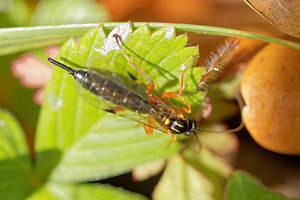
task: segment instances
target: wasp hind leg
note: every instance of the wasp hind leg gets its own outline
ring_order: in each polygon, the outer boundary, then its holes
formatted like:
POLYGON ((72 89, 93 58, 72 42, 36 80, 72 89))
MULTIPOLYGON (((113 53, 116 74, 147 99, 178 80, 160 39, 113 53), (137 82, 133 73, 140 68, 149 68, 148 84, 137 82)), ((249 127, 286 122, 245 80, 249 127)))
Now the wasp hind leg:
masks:
POLYGON ((138 84, 146 88, 146 93, 149 99, 153 104, 154 102, 154 104, 159 102, 159 99, 151 92, 154 90, 155 86, 154 82, 152 81, 147 85, 145 86, 142 81, 141 81, 134 76, 129 72, 128 73, 130 78, 138 84))
POLYGON ((184 70, 180 78, 180 88, 178 93, 170 92, 164 93, 161 95, 161 99, 169 98, 173 98, 174 99, 179 97, 182 96, 184 100, 184 105, 185 103, 186 107, 182 107, 179 109, 183 112, 187 113, 191 113, 191 107, 189 103, 187 101, 183 93, 183 92, 185 88, 184 79, 184 75, 186 72, 188 68, 194 61, 196 57, 194 56, 192 56, 192 58, 188 63, 184 69, 184 70))
MULTIPOLYGON (((132 67, 138 71, 140 75, 142 75, 149 83, 146 87, 146 92, 148 96, 150 101, 155 104, 159 102, 159 99, 154 95, 153 95, 152 91, 154 90, 155 86, 153 81, 146 75, 144 71, 139 68, 129 57, 124 50, 121 45, 122 41, 121 35, 115 34, 112 36, 115 37, 116 41, 117 44, 119 48, 125 57, 130 63, 132 67)), ((132 79, 141 84, 142 84, 142 82, 138 80, 133 76, 130 74, 129 74, 132 79)))
POLYGON ((189 103, 187 101, 183 93, 185 86, 183 81, 184 79, 184 75, 188 68, 188 66, 190 66, 195 59, 195 56, 192 56, 192 58, 186 66, 180 78, 180 88, 178 93, 170 92, 163 93, 161 96, 161 99, 169 98, 173 98, 174 99, 179 97, 182 96, 184 100, 184 105, 185 103, 186 107, 182 107, 179 109, 183 112, 187 113, 191 113, 191 107, 189 103))
POLYGON ((139 80, 130 73, 129 74, 130 78, 136 82, 136 83, 145 87, 146 87, 146 93, 150 101, 155 104, 159 102, 159 99, 151 92, 154 90, 155 86, 154 82, 152 81, 147 85, 146 86, 139 80))
POLYGON ((167 147, 172 143, 176 142, 176 135, 172 133, 171 133, 168 129, 167 134, 171 136, 172 138, 168 143, 167 141, 166 147, 167 147))
POLYGON ((133 76, 130 73, 130 76, 134 81, 140 85, 144 86, 145 88, 146 86, 146 93, 150 101, 155 104, 159 102, 159 99, 151 92, 154 90, 155 86, 154 82, 151 80, 149 84, 145 86, 141 81, 137 79, 133 76), (133 77, 135 78, 132 78, 133 77))
POLYGON ((180 94, 182 95, 180 95, 176 93, 170 92, 166 92, 168 93, 164 93, 161 95, 161 99, 169 98, 173 98, 174 99, 179 97, 182 96, 184 100, 184 105, 185 103, 186 107, 182 107, 179 109, 183 112, 187 113, 191 113, 191 107, 189 103, 187 101, 184 95, 183 96, 183 92, 180 94))
POLYGON ((117 44, 119 48, 125 57, 130 63, 132 67, 136 69, 147 81, 151 83, 154 82, 144 73, 145 72, 141 70, 129 57, 125 52, 120 43, 122 43, 122 39, 120 35, 116 34, 114 34, 113 37, 115 37, 116 41, 117 44))

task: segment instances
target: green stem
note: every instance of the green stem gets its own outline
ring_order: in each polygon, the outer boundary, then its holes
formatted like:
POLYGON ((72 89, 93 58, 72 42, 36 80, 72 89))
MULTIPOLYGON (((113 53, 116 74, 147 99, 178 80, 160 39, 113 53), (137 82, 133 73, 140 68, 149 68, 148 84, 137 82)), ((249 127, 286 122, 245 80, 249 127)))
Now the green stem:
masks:
MULTIPOLYGON (((270 43, 274 43, 278 44, 299 50, 300 50, 300 44, 298 43, 293 42, 273 37, 249 32, 232 29, 217 27, 198 25, 185 24, 163 23, 147 23, 148 26, 153 30, 158 30, 156 29, 172 26, 174 26, 176 32, 186 33, 194 33, 199 34, 214 35, 231 37, 235 37, 248 38, 259 40, 270 43)), ((120 23, 104 23, 103 26, 109 29, 112 29, 118 25, 122 24, 120 23)), ((147 24, 143 22, 137 22, 132 24, 136 28, 140 26, 147 24)))
MULTIPOLYGON (((75 24, 71 25, 49 26, 25 27, 0 29, 0 55, 8 54, 26 50, 43 47, 47 45, 61 43, 71 36, 77 37, 82 35, 92 28, 98 26, 98 24, 75 24)), ((274 43, 300 50, 300 44, 289 41, 254 33, 224 28, 207 26, 197 25, 184 24, 162 23, 147 23, 151 30, 155 30, 166 27, 173 26, 177 32, 182 32, 213 35, 248 38, 260 40, 265 42, 274 43)), ((123 23, 116 23, 103 23, 103 27, 110 30, 123 23)), ((146 24, 145 22, 135 22, 137 23, 132 23, 135 28, 142 26, 146 24)))

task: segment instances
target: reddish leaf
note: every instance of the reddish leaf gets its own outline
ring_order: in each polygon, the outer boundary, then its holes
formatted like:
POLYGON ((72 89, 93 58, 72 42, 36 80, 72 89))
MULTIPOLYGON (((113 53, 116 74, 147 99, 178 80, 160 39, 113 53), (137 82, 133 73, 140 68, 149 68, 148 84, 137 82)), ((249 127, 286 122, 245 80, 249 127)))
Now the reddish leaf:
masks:
MULTIPOLYGON (((44 62, 40 59, 34 55, 30 54, 22 54, 19 58, 13 61, 11 65, 11 70, 15 77, 19 78, 22 85, 28 88, 35 88, 39 89, 34 96, 34 101, 39 105, 41 105, 43 101, 43 89, 46 84, 47 83, 51 80, 52 74, 52 66, 45 62, 44 62)), ((57 53, 58 53, 59 48, 56 46, 50 46, 46 48, 46 56, 48 57, 55 58, 57 53)))

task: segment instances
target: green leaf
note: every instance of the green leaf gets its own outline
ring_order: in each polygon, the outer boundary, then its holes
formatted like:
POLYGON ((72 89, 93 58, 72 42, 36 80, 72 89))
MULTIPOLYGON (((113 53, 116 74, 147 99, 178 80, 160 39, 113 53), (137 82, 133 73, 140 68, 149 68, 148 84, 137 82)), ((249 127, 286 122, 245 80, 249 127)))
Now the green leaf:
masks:
POLYGON ((162 178, 156 187, 154 191, 153 198, 155 200, 164 199, 183 200, 181 199, 193 200, 200 199, 211 200, 215 199, 212 194, 214 190, 213 186, 207 178, 205 177, 198 171, 190 165, 185 162, 181 156, 177 155, 169 159, 168 163, 162 178))
POLYGON ((138 127, 134 128, 135 124, 119 117, 106 115, 105 117, 98 119, 97 123, 93 124, 91 128, 67 150, 65 154, 52 173, 51 180, 70 181, 77 181, 98 180, 102 178, 110 177, 130 171, 135 166, 142 163, 159 158, 163 158, 178 151, 178 146, 173 144, 167 148, 166 145, 170 141, 170 137, 164 134, 155 132, 153 136, 150 137, 146 135, 142 127, 138 127))
POLYGON ((231 176, 230 180, 227 186, 227 195, 226 200, 251 200, 255 199, 264 200, 285 200, 289 199, 287 198, 282 195, 264 188, 257 180, 251 176, 241 171, 235 171, 231 176))
POLYGON ((9 113, 1 109, 0 110, 0 199, 23 199, 35 188, 40 184, 38 179, 31 173, 31 162, 29 152, 24 135, 24 134, 15 118, 9 113))
MULTIPOLYGON (((175 37, 174 27, 163 28, 155 32, 151 35, 148 26, 144 25, 128 36, 124 42, 124 47, 126 52, 135 64, 141 68, 155 83, 158 94, 169 91, 178 92, 179 88, 179 79, 186 64, 191 60, 191 56, 195 56, 195 60, 193 64, 196 62, 199 52, 197 47, 186 47, 187 41, 187 35, 182 35, 175 37)), ((101 53, 101 41, 96 37, 104 34, 102 29, 99 27, 97 33, 96 30, 90 32, 90 37, 93 38, 98 42, 93 45, 85 45, 81 43, 84 49, 88 47, 89 56, 87 60, 82 59, 82 53, 80 50, 76 53, 72 55, 68 55, 68 59, 72 58, 72 61, 82 66, 87 65, 92 68, 96 68, 106 69, 113 73, 117 73, 126 77, 128 77, 127 71, 128 71, 140 80, 144 82, 144 79, 131 65, 120 51, 117 52, 109 51, 106 56, 101 53)), ((188 101, 192 106, 198 107, 203 97, 203 93, 196 90, 197 84, 195 81, 200 80, 203 69, 201 68, 193 68, 193 76, 191 76, 191 70, 187 70, 184 82, 186 85, 185 93, 188 101)), ((179 105, 183 106, 183 99, 180 98, 176 101, 178 106, 179 105)), ((126 25, 122 25, 128 28, 130 32, 131 28, 126 25)), ((111 41, 116 41, 113 37, 111 41)), ((111 35, 107 37, 110 39, 111 35)))
POLYGON ((102 199, 117 200, 143 200, 147 199, 140 195, 132 193, 119 189, 107 186, 92 184, 57 184, 49 183, 44 186, 27 198, 27 200, 38 200, 42 199, 55 200, 67 199, 78 200, 87 200, 85 199, 94 200, 102 199))
POLYGON ((154 199, 177 199, 179 200, 184 199, 193 200, 202 199, 209 200, 222 199, 225 182, 231 171, 231 167, 220 157, 214 154, 203 146, 202 145, 200 152, 196 152, 189 148, 185 149, 180 156, 178 155, 171 157, 169 160, 163 176, 156 187, 154 193, 154 199))
MULTIPOLYGON (((50 175, 51 180, 76 181, 96 180, 113 176, 130 171, 136 165, 159 158, 164 158, 179 151, 179 144, 171 144, 166 147, 171 138, 167 134, 156 133, 151 137, 147 136, 141 126, 135 127, 136 123, 110 114, 105 113, 89 103, 79 96, 75 89, 72 77, 60 69, 55 68, 52 82, 47 86, 45 99, 42 109, 36 137, 37 167, 39 174, 43 177, 50 175), (44 155, 46 151, 50 152, 50 158, 44 155), (54 162, 45 162, 50 159, 54 162)), ((130 25, 126 24, 124 28, 128 31, 128 37, 123 41, 128 48, 134 47, 133 51, 140 56, 150 59, 157 67, 146 63, 134 54, 130 55, 155 82, 158 89, 163 85, 167 85, 169 91, 178 91, 178 74, 182 72, 181 67, 190 60, 192 55, 197 56, 198 50, 194 47, 185 47, 187 41, 186 35, 175 37, 175 33, 173 28, 159 30, 151 35, 147 26, 142 27, 131 33, 130 25), (168 85, 168 78, 161 78, 159 70, 166 69, 165 76, 172 77, 174 83, 168 85), (164 53, 160 49, 170 46, 164 53)), ((120 51, 110 50, 105 56, 101 53, 101 49, 111 36, 106 39, 102 28, 95 28, 88 32, 82 39, 79 46, 72 39, 65 43, 58 56, 78 65, 99 69, 107 69, 111 72, 129 79, 126 69, 143 80, 129 64, 120 51)), ((196 91, 196 86, 189 83, 191 78, 187 74, 185 78, 190 92, 196 91)))
POLYGON ((66 24, 70 24, 79 23, 77 24, 86 23, 98 23, 102 22, 107 21, 109 17, 108 13, 102 5, 94 0, 69 0, 59 1, 47 0, 43 0, 38 2, 32 17, 31 25, 53 25, 66 24))
POLYGON ((220 82, 215 84, 211 85, 208 91, 208 96, 212 98, 210 98, 213 110, 212 114, 209 116, 207 120, 210 121, 214 122, 219 121, 223 121, 229 118, 233 117, 238 113, 239 109, 235 102, 229 102, 228 99, 233 99, 237 97, 242 74, 235 74, 227 77, 220 82))

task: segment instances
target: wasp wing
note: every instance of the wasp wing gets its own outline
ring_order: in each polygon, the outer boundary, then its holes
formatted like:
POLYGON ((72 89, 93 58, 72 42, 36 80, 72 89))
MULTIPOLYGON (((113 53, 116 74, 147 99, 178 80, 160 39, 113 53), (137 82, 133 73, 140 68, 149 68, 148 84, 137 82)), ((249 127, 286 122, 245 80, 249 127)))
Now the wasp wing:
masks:
MULTIPOLYGON (((86 89, 83 88, 80 84, 76 82, 76 89, 80 95, 84 99, 89 103, 93 105, 102 110, 118 115, 131 120, 135 121, 139 123, 153 128, 162 132, 167 132, 167 127, 165 127, 163 123, 158 120, 155 120, 159 118, 159 113, 152 110, 152 112, 145 112, 145 109, 142 113, 135 110, 129 109, 125 106, 120 103, 119 105, 110 101, 105 97, 100 95, 96 95, 86 89)), ((136 105, 137 108, 140 105, 136 105)), ((149 102, 149 106, 151 105, 149 102)))

